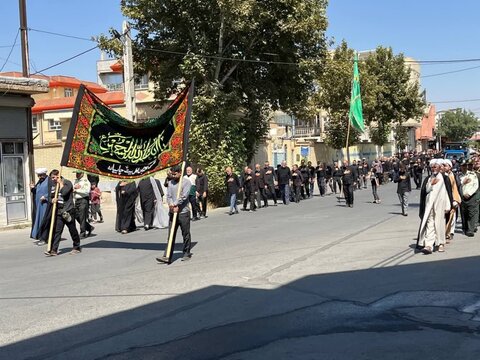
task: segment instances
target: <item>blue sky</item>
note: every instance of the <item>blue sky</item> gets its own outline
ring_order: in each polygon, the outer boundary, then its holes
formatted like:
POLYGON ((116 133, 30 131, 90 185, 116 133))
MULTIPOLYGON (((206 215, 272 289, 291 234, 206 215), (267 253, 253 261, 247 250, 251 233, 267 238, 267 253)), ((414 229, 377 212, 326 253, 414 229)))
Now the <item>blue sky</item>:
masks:
MULTIPOLYGON (((400 52, 419 60, 438 60, 480 58, 478 17, 480 13, 480 0, 362 0, 331 0, 327 12, 329 23, 327 35, 339 42, 344 38, 351 47, 360 50, 374 49, 378 45, 391 46, 396 54, 400 52)), ((77 1, 55 0, 27 0, 28 27, 35 29, 72 35, 86 38, 107 32, 110 27, 121 29, 122 16, 118 0, 89 0, 77 1)), ((421 79, 422 88, 426 88, 428 101, 443 101, 480 98, 480 67, 473 70, 421 79)), ((55 36, 32 31, 29 35, 32 72, 40 70, 94 46, 92 42, 55 36)), ((18 0, 3 0, 0 6, 0 68, 2 67, 13 43, 19 26, 18 0)), ((72 61, 46 71, 47 75, 68 75, 91 81, 96 81, 95 63, 101 55, 97 49, 72 61)), ((435 65, 422 65, 422 75, 436 74, 480 65, 480 61, 476 62, 435 65)), ((4 71, 21 71, 20 38, 3 70, 4 71)), ((480 101, 472 102, 438 103, 437 110, 463 106, 480 114, 480 101)))

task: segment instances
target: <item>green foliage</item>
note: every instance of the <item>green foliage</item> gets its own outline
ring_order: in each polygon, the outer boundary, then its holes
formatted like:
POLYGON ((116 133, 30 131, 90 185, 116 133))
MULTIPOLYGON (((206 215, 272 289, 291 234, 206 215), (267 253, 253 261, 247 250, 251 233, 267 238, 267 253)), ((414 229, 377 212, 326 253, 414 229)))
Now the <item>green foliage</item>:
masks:
MULTIPOLYGON (((353 71, 352 62, 354 51, 348 48, 347 44, 344 40, 334 51, 331 57, 326 58, 324 70, 319 80, 319 91, 316 98, 319 108, 323 108, 327 111, 329 119, 326 125, 326 141, 328 145, 336 149, 345 148, 348 123, 348 116, 350 105, 351 88, 353 71)), ((352 145, 358 142, 360 134, 351 127, 349 139, 349 144, 352 145)), ((361 81, 363 75, 361 72, 361 81)))
MULTIPOLYGON (((212 199, 218 203, 220 199, 220 193, 224 191, 223 172, 225 165, 240 166, 252 158, 268 127, 268 115, 271 110, 280 108, 284 111, 294 114, 302 110, 314 88, 314 81, 318 76, 326 50, 325 32, 327 24, 325 12, 327 0, 184 0, 121 0, 123 14, 129 19, 137 34, 133 40, 133 52, 136 74, 148 73, 156 86, 155 96, 159 99, 166 99, 174 90, 178 80, 195 78, 197 91, 192 121, 190 159, 204 166, 210 179, 212 199)), ((110 42, 104 36, 99 38, 101 47, 118 56, 121 52, 116 41, 110 42)))
POLYGON ((371 142, 376 145, 381 146, 388 142, 388 138, 391 131, 390 124, 386 124, 380 123, 375 126, 370 126, 370 134, 371 142))
POLYGON ((458 109, 445 112, 441 118, 438 130, 441 136, 446 137, 450 141, 465 141, 472 137, 479 127, 479 123, 478 119, 473 112, 462 109, 458 109))
POLYGON ((362 87, 362 99, 364 103, 364 114, 367 124, 373 125, 371 130, 372 136, 372 142, 380 146, 384 145, 388 140, 388 136, 393 124, 401 124, 405 121, 411 118, 417 118, 421 116, 425 105, 420 94, 418 81, 412 74, 412 70, 406 66, 405 60, 403 54, 394 55, 391 48, 378 47, 375 51, 367 57, 364 68, 368 84, 362 87))
MULTIPOLYGON (((359 68, 364 119, 370 130, 371 139, 374 144, 381 146, 387 143, 391 128, 411 118, 416 118, 422 115, 424 104, 419 92, 419 85, 417 81, 411 78, 411 71, 405 64, 405 60, 402 54, 394 55, 391 48, 379 47, 364 60, 360 56, 359 68)), ((319 107, 327 111, 330 119, 326 127, 327 143, 334 148, 345 147, 353 70, 353 62, 354 52, 344 40, 333 52, 330 57, 326 60, 324 70, 319 80, 319 90, 315 98, 319 107)), ((349 140, 349 144, 355 144, 359 140, 358 133, 354 133, 349 140)))
POLYGON ((408 144, 408 128, 399 124, 397 124, 394 130, 394 138, 396 142, 397 148, 398 148, 402 150, 406 148, 408 144))

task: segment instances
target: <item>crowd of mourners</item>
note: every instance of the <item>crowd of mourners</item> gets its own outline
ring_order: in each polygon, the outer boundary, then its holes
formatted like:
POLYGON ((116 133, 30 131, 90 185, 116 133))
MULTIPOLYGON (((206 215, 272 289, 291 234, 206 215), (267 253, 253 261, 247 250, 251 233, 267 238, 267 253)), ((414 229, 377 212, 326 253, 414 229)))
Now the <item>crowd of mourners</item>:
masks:
MULTIPOLYGON (((230 166, 225 169, 225 183, 230 215, 239 214, 239 202, 242 211, 253 212, 264 207, 281 204, 299 203, 314 196, 315 187, 321 197, 339 193, 339 199, 344 199, 346 207, 354 207, 354 190, 372 189, 373 203, 381 203, 378 189, 382 184, 393 182, 397 184, 396 188, 403 216, 408 216, 408 200, 413 186, 420 191, 420 216, 421 220, 418 236, 417 249, 428 255, 435 251, 443 252, 454 237, 456 224, 461 221, 463 233, 469 237, 474 236, 479 222, 480 210, 480 157, 474 155, 469 159, 444 159, 440 152, 433 151, 421 153, 411 152, 379 158, 369 163, 366 159, 329 163, 319 162, 314 167, 310 161, 302 160, 299 165, 295 164, 290 169, 284 161, 275 168, 266 161, 264 165, 246 166, 239 177, 230 166)), ((142 223, 145 230, 171 226, 173 214, 179 212, 177 227, 181 226, 184 239, 184 253, 187 259, 191 258, 190 247, 190 222, 207 218, 208 178, 201 168, 186 167, 185 172, 174 166, 169 171, 163 187, 158 179, 150 177, 132 182, 119 181, 115 189, 117 212, 115 228, 121 235, 137 230, 137 223, 142 223), (182 173, 181 193, 177 193, 180 177, 182 173), (164 187, 167 191, 165 200, 164 187)), ((31 185, 34 206, 31 236, 39 246, 47 242, 52 224, 52 248, 44 254, 52 257, 58 254, 58 248, 64 227, 68 228, 73 241, 72 255, 81 252, 80 239, 90 236, 94 230, 93 223, 104 221, 100 206, 102 194, 98 186, 99 178, 76 170, 76 178, 73 183, 61 176, 58 170, 53 170, 47 176, 47 169, 37 169, 38 182, 31 185), (57 210, 52 223, 52 207, 55 202, 57 210), (58 195, 56 189, 58 183, 58 195)))
POLYGON ((373 203, 379 204, 381 200, 378 191, 379 186, 386 183, 393 182, 397 184, 396 188, 403 216, 408 216, 408 201, 412 188, 412 181, 416 190, 420 190, 419 214, 421 219, 416 250, 430 255, 433 251, 444 252, 446 244, 450 244, 454 238, 456 223, 461 223, 463 234, 472 238, 477 231, 480 214, 480 156, 475 154, 470 159, 460 158, 444 159, 441 152, 432 150, 428 152, 407 152, 377 159, 369 163, 366 159, 354 160, 350 165, 347 160, 342 163, 338 161, 327 164, 319 161, 315 167, 309 162, 301 161, 300 165, 294 164, 291 169, 283 162, 274 169, 267 161, 262 168, 259 163, 253 168, 246 166, 241 176, 237 176, 229 166, 225 170, 225 182, 230 206, 229 215, 238 214, 238 198, 240 198, 241 210, 251 212, 269 205, 269 199, 273 199, 273 207, 280 202, 285 205, 303 200, 312 198, 316 183, 319 196, 339 194, 344 198, 347 207, 353 207, 355 190, 367 189, 369 183, 372 191, 373 203))
MULTIPOLYGON (((33 209, 31 237, 38 246, 46 245, 50 237, 51 249, 44 252, 46 256, 57 256, 62 233, 65 225, 69 230, 73 243, 71 254, 81 253, 80 239, 90 237, 94 230, 93 223, 102 223, 104 219, 101 209, 101 203, 102 193, 98 186, 99 177, 91 174, 86 175, 81 171, 76 171, 75 179, 73 183, 61 175, 59 170, 53 170, 48 174, 47 168, 40 168, 35 170, 39 181, 31 184, 33 209), (52 213, 54 218, 52 222, 52 213)), ((177 184, 174 178, 179 171, 175 167, 176 173, 169 170, 163 188, 160 181, 151 176, 135 181, 119 181, 115 188, 116 215, 115 224, 115 231, 124 234, 137 230, 137 225, 141 223, 145 231, 155 228, 163 228, 168 227, 175 207, 181 206, 182 213, 178 220, 184 220, 184 213, 188 210, 188 220, 196 221, 207 217, 207 206, 208 180, 201 168, 197 168, 194 174, 191 167, 186 167, 184 179, 188 182, 182 189, 188 189, 188 193, 181 195, 179 199, 171 191, 167 191, 166 201, 169 209, 164 206, 164 186, 168 190, 177 184), (190 209, 193 217, 190 219, 190 209)))

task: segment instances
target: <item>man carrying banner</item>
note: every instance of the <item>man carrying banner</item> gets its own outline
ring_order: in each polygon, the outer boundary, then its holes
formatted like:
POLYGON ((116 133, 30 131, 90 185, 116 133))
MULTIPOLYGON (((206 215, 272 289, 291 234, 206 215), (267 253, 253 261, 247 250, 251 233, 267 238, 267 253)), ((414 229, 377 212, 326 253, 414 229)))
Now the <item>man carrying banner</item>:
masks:
MULTIPOLYGON (((173 232, 173 236, 171 245, 172 249, 170 253, 170 258, 173 254, 173 249, 175 244, 176 234, 179 226, 181 228, 183 240, 183 256, 182 261, 187 261, 192 257, 191 248, 190 219, 189 197, 191 185, 191 182, 186 178, 181 179, 182 173, 181 167, 177 165, 172 167, 170 170, 171 174, 171 179, 168 184, 167 191, 167 203, 169 207, 169 235, 172 230, 172 222, 173 224, 174 213, 178 213, 177 218, 173 232), (181 187, 179 192, 178 186, 181 187)), ((156 258, 157 262, 170 264, 171 260, 165 251, 164 256, 156 258)))
POLYGON ((52 202, 57 204, 56 211, 52 216, 54 216, 54 226, 53 243, 50 251, 46 251, 45 256, 50 257, 58 255, 58 248, 60 243, 63 230, 66 224, 72 238, 73 244, 73 248, 70 254, 77 254, 81 252, 80 241, 80 237, 76 228, 74 216, 73 187, 70 181, 61 177, 58 170, 52 170, 50 176, 54 185, 52 189, 53 195, 55 192, 55 188, 58 182, 59 187, 57 196, 52 199, 52 202))

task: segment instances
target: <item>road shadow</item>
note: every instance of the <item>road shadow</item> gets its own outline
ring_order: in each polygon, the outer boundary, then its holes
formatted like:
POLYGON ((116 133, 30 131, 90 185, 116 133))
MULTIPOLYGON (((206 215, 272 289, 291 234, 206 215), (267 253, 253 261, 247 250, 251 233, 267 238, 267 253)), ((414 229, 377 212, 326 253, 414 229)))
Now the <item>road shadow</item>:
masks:
MULTIPOLYGON (((134 242, 129 242, 118 240, 119 241, 109 240, 98 240, 98 241, 86 243, 82 245, 82 248, 92 248, 115 249, 122 249, 145 250, 164 251, 166 247, 166 242, 158 243, 134 242)), ((175 243, 175 250, 182 250, 183 246, 181 238, 175 243)), ((192 242, 192 250, 197 243, 198 242, 192 242)))
MULTIPOLYGON (((417 359, 425 348, 429 348, 429 357, 437 359, 450 359, 453 354, 469 360, 477 359, 480 343, 478 303, 480 299, 480 283, 476 281, 459 281, 459 279, 478 279, 480 275, 479 256, 450 260, 439 260, 433 262, 394 266, 404 256, 411 256, 410 248, 384 260, 382 267, 307 276, 273 289, 254 288, 262 283, 260 278, 254 279, 245 287, 211 286, 102 317, 7 345, 2 348, 2 358, 9 359, 281 359, 307 358, 340 359, 397 359, 401 350, 403 359, 417 359), (454 345, 461 341, 463 350, 454 345), (437 341, 440 330, 442 341, 437 341)), ((150 294, 103 294, 83 297, 161 296, 154 291, 150 294)), ((187 266, 176 270, 187 272, 191 269, 187 266)), ((98 246, 111 244, 102 241, 98 246)), ((71 298, 83 296, 74 293, 71 298)))

